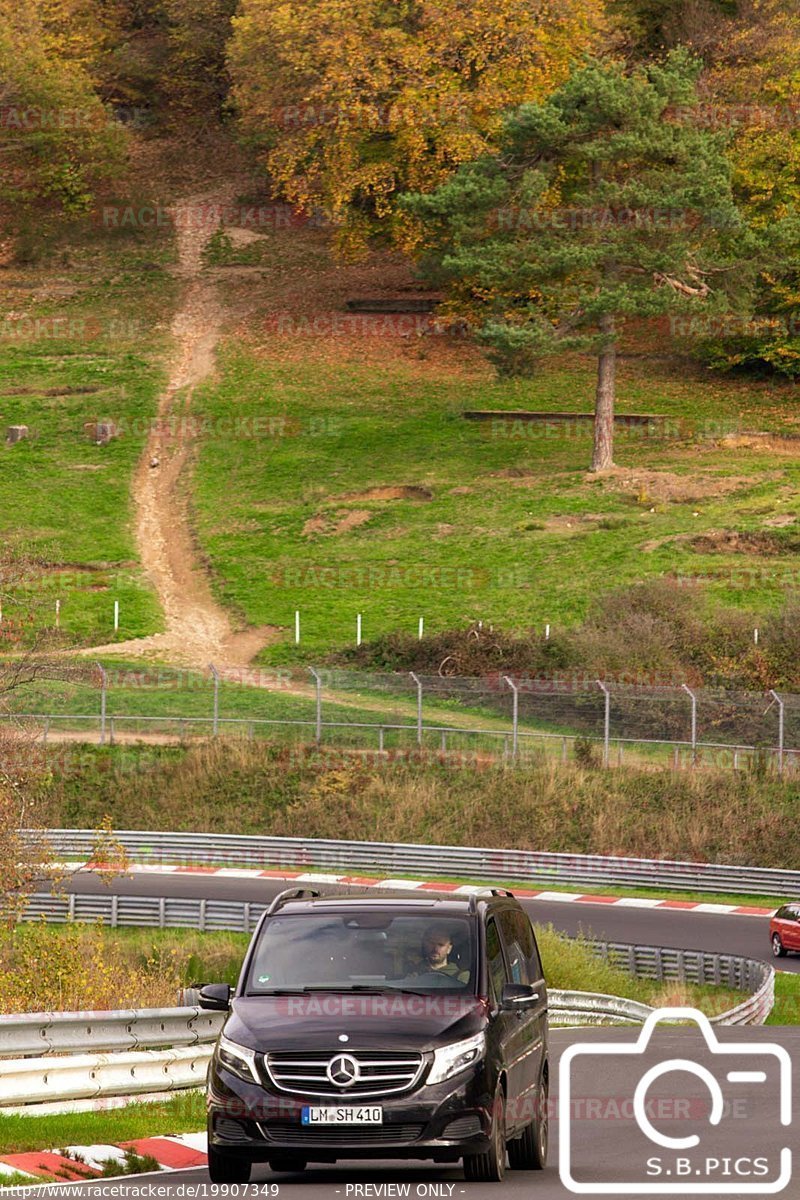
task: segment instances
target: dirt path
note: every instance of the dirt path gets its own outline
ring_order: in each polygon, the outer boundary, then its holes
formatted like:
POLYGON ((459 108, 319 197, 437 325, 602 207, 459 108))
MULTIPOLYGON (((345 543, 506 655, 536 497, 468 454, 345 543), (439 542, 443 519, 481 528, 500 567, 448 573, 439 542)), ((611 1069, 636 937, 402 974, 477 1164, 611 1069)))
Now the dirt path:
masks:
POLYGON ((140 561, 157 594, 165 616, 166 630, 163 634, 97 646, 83 653, 154 657, 187 666, 205 668, 210 661, 232 667, 246 665, 275 632, 271 628, 236 630, 213 596, 207 577, 198 565, 187 500, 187 478, 192 439, 191 405, 194 388, 213 372, 216 347, 224 315, 213 278, 203 274, 202 249, 215 229, 196 215, 208 211, 209 205, 224 203, 227 197, 200 195, 176 203, 170 211, 177 230, 178 274, 185 282, 182 300, 171 325, 175 346, 168 381, 134 479, 133 492, 136 514, 135 532, 140 561))

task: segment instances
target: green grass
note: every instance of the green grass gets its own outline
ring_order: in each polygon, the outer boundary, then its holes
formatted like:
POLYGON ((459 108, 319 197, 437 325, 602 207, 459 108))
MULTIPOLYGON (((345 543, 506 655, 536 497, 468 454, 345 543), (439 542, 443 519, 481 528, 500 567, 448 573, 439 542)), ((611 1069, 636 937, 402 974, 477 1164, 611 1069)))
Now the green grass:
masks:
POLYGON ((205 1129, 205 1101, 202 1092, 188 1090, 162 1100, 144 1103, 133 1101, 120 1108, 106 1111, 48 1115, 0 1116, 0 1155, 75 1145, 114 1144, 152 1136, 181 1134, 205 1129))
POLYGON ((775 990, 776 1001, 772 1012, 766 1022, 767 1025, 796 1025, 800 1023, 800 975, 786 972, 779 971, 776 975, 775 990))
MULTIPOLYGON (((244 430, 286 417, 291 435, 208 439, 200 451, 195 484, 199 532, 222 601, 252 622, 286 627, 286 640, 262 654, 264 661, 288 661, 299 657, 291 637, 295 609, 302 611, 302 656, 354 643, 356 612, 363 612, 363 638, 399 628, 413 634, 422 615, 430 632, 479 618, 515 630, 576 622, 599 591, 670 571, 692 573, 756 565, 766 570, 753 588, 714 582, 708 590, 714 598, 766 608, 780 601, 781 574, 798 565, 796 552, 764 562, 734 555, 700 555, 682 542, 669 541, 647 551, 650 542, 722 528, 761 529, 766 514, 790 508, 800 480, 798 461, 749 450, 721 449, 712 439, 660 441, 619 433, 616 458, 627 466, 717 477, 747 475, 733 494, 677 503, 650 497, 646 486, 625 495, 603 480, 585 477, 590 445, 586 437, 497 438, 490 427, 461 419, 463 408, 581 410, 589 406, 593 365, 588 359, 554 366, 533 381, 507 383, 419 371, 389 358, 382 371, 356 362, 271 360, 269 343, 259 354, 234 345, 221 355, 219 379, 201 390, 197 405, 211 423, 234 411, 244 430), (426 487, 433 499, 342 499, 376 486, 426 487), (370 513, 366 523, 339 534, 303 531, 309 518, 334 521, 355 510, 370 513)), ((703 378, 684 380, 640 362, 621 367, 619 411, 653 411, 719 430, 721 423, 771 429, 791 420, 790 398, 781 412, 781 391, 703 378)))
POLYGON ((81 228, 42 266, 4 270, 0 290, 5 317, 0 323, 0 533, 52 566, 3 600, 5 619, 33 610, 37 625, 55 625, 55 599, 61 600, 60 626, 63 640, 81 643, 113 640, 113 600, 120 600, 121 637, 150 633, 162 627, 158 605, 138 566, 132 531, 131 478, 145 439, 163 380, 168 328, 177 288, 167 269, 174 257, 169 230, 118 234, 81 228), (84 433, 85 422, 111 419, 122 432, 106 446, 97 446, 84 433), (31 436, 14 446, 5 446, 5 425, 27 424, 31 436))

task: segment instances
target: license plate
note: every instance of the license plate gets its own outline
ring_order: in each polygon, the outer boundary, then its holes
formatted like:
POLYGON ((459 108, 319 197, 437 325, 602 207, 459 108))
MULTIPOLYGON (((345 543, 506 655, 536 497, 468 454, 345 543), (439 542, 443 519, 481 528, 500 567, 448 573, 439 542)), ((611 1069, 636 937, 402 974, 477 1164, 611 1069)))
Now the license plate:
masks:
POLYGON ((303 1106, 301 1112, 301 1124, 305 1126, 350 1125, 381 1125, 383 1121, 382 1106, 350 1106, 303 1106))

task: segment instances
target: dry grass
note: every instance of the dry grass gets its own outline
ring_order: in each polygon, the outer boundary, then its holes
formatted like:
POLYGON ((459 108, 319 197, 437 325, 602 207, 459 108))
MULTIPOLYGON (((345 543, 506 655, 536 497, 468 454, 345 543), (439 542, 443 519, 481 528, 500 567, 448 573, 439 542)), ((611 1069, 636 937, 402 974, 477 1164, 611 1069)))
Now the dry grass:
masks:
POLYGON ((431 755, 421 759, 376 761, 356 753, 221 741, 184 749, 144 747, 76 754, 76 770, 63 773, 50 787, 45 818, 50 825, 93 827, 109 812, 116 828, 186 829, 230 833, 488 846, 727 862, 800 869, 800 842, 785 837, 795 818, 797 785, 769 777, 710 770, 674 772, 667 769, 623 767, 608 771, 546 761, 516 769, 471 762, 461 764, 431 755))

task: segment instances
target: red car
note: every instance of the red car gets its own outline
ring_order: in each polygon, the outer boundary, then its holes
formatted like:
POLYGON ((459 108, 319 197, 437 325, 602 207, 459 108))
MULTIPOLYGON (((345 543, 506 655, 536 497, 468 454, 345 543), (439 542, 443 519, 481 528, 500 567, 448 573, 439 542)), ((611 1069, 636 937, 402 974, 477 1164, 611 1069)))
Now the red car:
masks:
POLYGON ((774 957, 783 957, 790 951, 800 952, 800 903, 790 903, 778 909, 771 919, 770 926, 770 932, 774 957))

